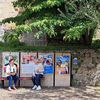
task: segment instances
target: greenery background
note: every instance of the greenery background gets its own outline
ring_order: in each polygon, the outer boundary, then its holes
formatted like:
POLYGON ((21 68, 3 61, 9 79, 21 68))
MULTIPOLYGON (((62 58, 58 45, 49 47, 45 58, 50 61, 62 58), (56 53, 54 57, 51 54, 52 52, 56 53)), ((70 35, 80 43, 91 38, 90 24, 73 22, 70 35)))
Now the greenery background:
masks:
POLYGON ((100 48, 100 40, 92 41, 97 29, 99 29, 100 19, 100 0, 18 0, 14 2, 13 1, 14 6, 20 8, 21 10, 19 14, 16 17, 12 18, 8 18, 2 21, 2 23, 11 22, 15 23, 16 25, 16 27, 11 29, 11 31, 7 31, 5 35, 4 36, 5 43, 0 43, 1 52, 3 50, 62 50, 77 48, 75 49, 82 48, 100 48), (39 47, 41 46, 28 46, 23 43, 20 43, 19 38, 20 35, 25 33, 29 33, 33 31, 35 29, 37 29, 37 32, 33 34, 35 38, 39 39, 42 35, 46 34, 47 38, 47 42, 48 42, 47 46, 39 47))

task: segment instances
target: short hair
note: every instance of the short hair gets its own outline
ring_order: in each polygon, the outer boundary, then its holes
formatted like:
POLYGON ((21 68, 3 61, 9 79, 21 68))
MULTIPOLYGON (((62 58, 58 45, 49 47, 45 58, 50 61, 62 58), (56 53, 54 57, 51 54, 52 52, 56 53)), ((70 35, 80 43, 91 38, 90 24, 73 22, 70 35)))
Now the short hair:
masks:
POLYGON ((10 59, 9 62, 10 62, 15 59, 10 59))

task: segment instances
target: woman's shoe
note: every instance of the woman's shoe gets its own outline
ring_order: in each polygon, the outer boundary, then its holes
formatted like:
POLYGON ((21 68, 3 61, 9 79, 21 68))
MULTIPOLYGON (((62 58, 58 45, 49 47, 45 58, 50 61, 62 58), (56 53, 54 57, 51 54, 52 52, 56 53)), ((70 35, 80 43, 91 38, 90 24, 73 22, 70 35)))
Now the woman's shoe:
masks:
POLYGON ((8 91, 11 91, 12 90, 11 87, 8 87, 8 91))
POLYGON ((13 89, 16 90, 15 84, 14 86, 13 84, 13 89))
POLYGON ((37 87, 35 84, 34 87, 31 89, 35 90, 37 87))
POLYGON ((37 90, 41 90, 41 86, 39 86, 35 89, 37 90))

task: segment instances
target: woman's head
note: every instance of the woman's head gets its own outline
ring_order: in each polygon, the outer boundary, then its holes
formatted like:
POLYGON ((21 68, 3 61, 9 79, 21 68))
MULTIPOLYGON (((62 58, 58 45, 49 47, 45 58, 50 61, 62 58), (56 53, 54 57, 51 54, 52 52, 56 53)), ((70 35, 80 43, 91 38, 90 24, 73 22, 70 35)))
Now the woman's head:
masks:
POLYGON ((14 59, 10 59, 9 62, 10 64, 14 64, 14 59))

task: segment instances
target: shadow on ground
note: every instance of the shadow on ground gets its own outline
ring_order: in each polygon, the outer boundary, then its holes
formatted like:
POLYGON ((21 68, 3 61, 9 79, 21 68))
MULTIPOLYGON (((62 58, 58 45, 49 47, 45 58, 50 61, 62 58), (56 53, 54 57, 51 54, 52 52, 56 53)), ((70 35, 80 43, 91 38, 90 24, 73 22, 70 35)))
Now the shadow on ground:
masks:
POLYGON ((71 88, 44 88, 40 91, 33 90, 24 88, 18 89, 17 92, 15 92, 9 93, 12 98, 15 98, 15 100, 99 100, 100 96, 100 93, 98 92, 94 89, 90 87, 84 88, 75 88, 69 87, 71 88))

